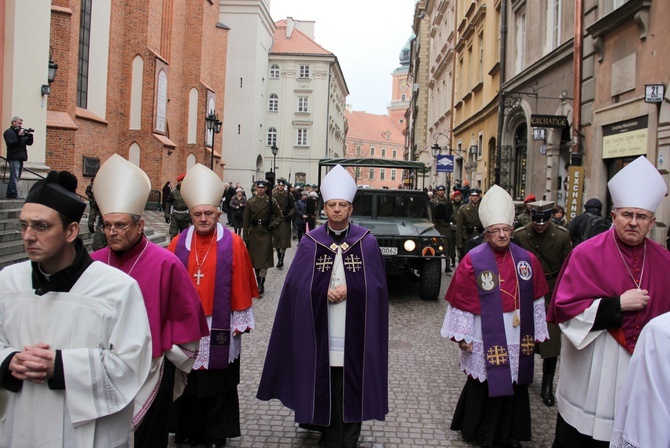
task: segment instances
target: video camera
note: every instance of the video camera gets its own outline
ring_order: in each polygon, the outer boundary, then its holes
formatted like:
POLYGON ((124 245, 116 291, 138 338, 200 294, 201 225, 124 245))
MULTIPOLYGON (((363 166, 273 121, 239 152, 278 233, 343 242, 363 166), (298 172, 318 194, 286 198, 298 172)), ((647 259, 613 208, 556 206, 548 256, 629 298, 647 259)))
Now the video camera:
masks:
POLYGON ((24 134, 33 133, 34 131, 34 129, 32 128, 21 128, 21 131, 25 132, 24 133, 24 134))

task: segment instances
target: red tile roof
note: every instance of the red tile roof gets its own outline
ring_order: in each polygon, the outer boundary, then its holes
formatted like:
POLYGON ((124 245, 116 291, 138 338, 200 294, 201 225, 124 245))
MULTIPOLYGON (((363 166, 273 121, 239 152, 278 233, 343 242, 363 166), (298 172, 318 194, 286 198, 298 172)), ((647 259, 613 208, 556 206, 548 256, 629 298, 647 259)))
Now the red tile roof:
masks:
POLYGON ((286 54, 309 55, 320 55, 335 56, 331 52, 325 49, 311 39, 298 29, 294 28, 290 39, 286 37, 287 24, 286 20, 276 21, 276 29, 274 35, 274 42, 270 51, 271 54, 286 54))
POLYGON ((403 146, 405 139, 402 133, 393 120, 388 115, 377 115, 359 111, 350 111, 348 110, 344 112, 348 125, 347 139, 358 139, 373 140, 403 146), (386 139, 383 134, 388 131, 390 139, 386 139))

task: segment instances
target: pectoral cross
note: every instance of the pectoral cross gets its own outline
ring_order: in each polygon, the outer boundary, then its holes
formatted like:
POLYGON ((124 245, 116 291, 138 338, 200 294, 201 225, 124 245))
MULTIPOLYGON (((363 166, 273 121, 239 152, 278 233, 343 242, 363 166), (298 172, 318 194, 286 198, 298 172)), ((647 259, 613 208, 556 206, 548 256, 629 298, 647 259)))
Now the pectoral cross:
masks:
POLYGON ((200 286, 200 279, 204 277, 205 275, 201 273, 201 271, 199 268, 198 271, 193 275, 196 280, 196 285, 199 286, 200 286))

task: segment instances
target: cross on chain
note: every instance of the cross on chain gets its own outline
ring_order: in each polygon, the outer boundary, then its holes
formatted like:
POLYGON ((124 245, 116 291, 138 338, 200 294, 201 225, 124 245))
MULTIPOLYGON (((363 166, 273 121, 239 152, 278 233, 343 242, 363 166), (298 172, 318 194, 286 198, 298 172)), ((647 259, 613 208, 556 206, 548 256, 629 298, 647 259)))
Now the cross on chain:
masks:
POLYGON ((196 285, 199 286, 200 284, 200 279, 204 277, 205 275, 201 273, 201 271, 199 268, 198 270, 193 276, 195 279, 196 277, 196 285))
POLYGON ((498 366, 507 363, 507 351, 503 346, 496 345, 489 348, 487 352, 487 362, 492 365, 498 366))
POLYGON ((362 263, 361 259, 357 256, 353 254, 351 254, 345 258, 345 260, 344 264, 348 271, 356 272, 362 269, 362 263))
POLYGON ((534 353, 534 338, 530 335, 525 335, 522 339, 521 345, 522 353, 525 355, 530 355, 534 353))
POLYGON ((317 270, 322 273, 330 270, 330 269, 333 264, 332 257, 331 257, 327 255, 322 255, 324 256, 319 257, 316 264, 317 270))

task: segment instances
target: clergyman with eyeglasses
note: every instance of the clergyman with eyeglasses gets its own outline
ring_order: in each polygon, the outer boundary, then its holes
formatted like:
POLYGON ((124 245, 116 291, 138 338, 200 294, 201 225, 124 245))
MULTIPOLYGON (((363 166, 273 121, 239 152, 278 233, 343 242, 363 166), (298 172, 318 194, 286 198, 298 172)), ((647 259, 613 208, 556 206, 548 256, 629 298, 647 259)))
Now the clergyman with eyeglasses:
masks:
POLYGON ((144 233, 145 222, 142 216, 151 188, 150 179, 139 167, 115 153, 102 166, 97 174, 94 191, 103 221, 103 227, 109 246, 93 253, 91 258, 121 270, 136 280, 142 292, 152 334, 152 359, 150 375, 135 398, 134 420, 134 447, 164 447, 168 444, 170 404, 186 387, 185 375, 190 372, 195 360, 201 337, 209 335, 205 317, 199 298, 184 266, 174 254, 148 240, 144 233))
POLYGON ((667 193, 667 185, 657 168, 642 155, 626 166, 609 181, 608 186, 613 203, 612 228, 591 238, 574 248, 566 260, 557 280, 556 287, 548 312, 548 320, 559 324, 563 337, 557 394, 558 412, 554 447, 574 447, 609 446, 620 389, 639 336, 644 326, 653 318, 670 310, 670 301, 667 297, 670 286, 668 271, 670 264, 670 252, 646 237, 656 223, 655 211, 667 193))
POLYGON ((548 339, 544 297, 549 291, 540 262, 534 255, 510 241, 515 217, 513 200, 505 190, 495 185, 486 192, 477 211, 484 229, 485 242, 469 251, 459 264, 444 298, 449 304, 441 332, 442 336, 458 343, 460 350, 460 367, 468 376, 455 410, 450 429, 459 431, 467 442, 489 447, 499 446, 520 447, 520 441, 531 441, 531 416, 528 385, 533 382, 535 343, 548 339))
POLYGON ((76 196, 77 180, 71 173, 53 171, 32 187, 21 210, 18 225, 29 261, 5 267, 0 273, 0 409, 0 447, 96 447, 129 446, 132 428, 133 400, 149 372, 151 361, 151 335, 140 289, 136 281, 118 270, 92 260, 79 237, 79 222, 87 205, 76 196))

